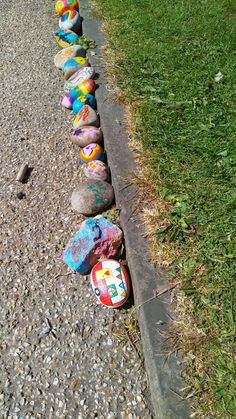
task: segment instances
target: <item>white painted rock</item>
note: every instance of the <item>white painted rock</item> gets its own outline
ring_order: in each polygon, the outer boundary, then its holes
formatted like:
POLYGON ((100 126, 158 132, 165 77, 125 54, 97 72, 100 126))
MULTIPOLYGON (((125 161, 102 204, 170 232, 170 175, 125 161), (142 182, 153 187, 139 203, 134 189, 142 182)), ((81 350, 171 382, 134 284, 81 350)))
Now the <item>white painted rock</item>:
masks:
POLYGON ((92 126, 86 125, 81 128, 75 130, 71 136, 71 141, 76 144, 83 148, 84 147, 92 143, 94 143, 101 144, 103 140, 103 136, 101 128, 99 128, 92 126))
POLYGON ((76 130, 86 125, 93 125, 97 127, 99 126, 99 121, 97 113, 88 105, 84 105, 81 110, 77 114, 73 124, 74 129, 76 130))
POLYGON ((107 181, 109 177, 109 174, 107 165, 103 162, 99 160, 94 160, 82 166, 82 170, 86 177, 90 179, 96 179, 104 181, 107 181))
POLYGON ((73 209, 78 212, 85 215, 92 215, 101 212, 111 205, 114 198, 114 191, 112 185, 106 182, 99 180, 87 180, 80 184, 77 190, 73 191, 71 198, 71 204, 73 209))
POLYGON ((93 78, 95 74, 95 71, 93 67, 83 67, 77 71, 65 82, 64 89, 67 93, 68 92, 73 89, 77 86, 77 84, 82 82, 93 78))
POLYGON ((66 12, 60 17, 59 21, 59 25, 60 29, 65 30, 69 29, 79 35, 81 34, 82 30, 82 20, 79 13, 74 9, 66 12))
POLYGON ((57 68, 62 69, 63 69, 65 62, 72 58, 77 57, 81 57, 85 58, 86 56, 86 51, 82 46, 78 45, 73 45, 63 49, 57 53, 54 59, 54 63, 57 68))

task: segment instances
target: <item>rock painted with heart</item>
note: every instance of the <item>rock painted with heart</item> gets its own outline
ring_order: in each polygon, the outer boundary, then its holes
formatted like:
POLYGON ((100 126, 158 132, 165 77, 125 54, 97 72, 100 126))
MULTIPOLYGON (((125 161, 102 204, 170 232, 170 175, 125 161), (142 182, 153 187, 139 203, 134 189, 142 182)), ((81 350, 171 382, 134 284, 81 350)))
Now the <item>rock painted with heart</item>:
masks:
POLYGON ((99 261, 93 268, 90 275, 90 279, 93 291, 97 298, 100 303, 105 306, 111 308, 116 308, 122 306, 127 300, 129 296, 131 286, 130 285, 130 280, 127 272, 124 266, 115 260, 107 259, 99 261))
POLYGON ((86 57, 73 57, 75 58, 71 58, 65 62, 63 67, 64 77, 66 80, 72 76, 75 72, 83 68, 83 67, 87 67, 89 64, 86 57))
POLYGON ((83 148, 80 152, 80 158, 83 163, 87 163, 92 161, 95 160, 104 160, 105 155, 103 150, 101 146, 99 144, 93 143, 92 143, 83 148))
POLYGON ((63 69, 65 63, 70 59, 76 57, 81 57, 85 58, 86 56, 86 51, 82 46, 78 45, 73 45, 63 49, 57 53, 54 59, 54 63, 57 68, 62 69, 63 69))
POLYGON ((67 30, 68 29, 74 32, 79 35, 83 34, 82 33, 82 20, 77 10, 73 9, 68 11, 63 14, 62 15, 59 20, 59 28, 63 30, 67 30))
POLYGON ((62 100, 62 105, 68 109, 72 109, 73 102, 78 99, 79 96, 82 96, 87 94, 91 94, 94 92, 95 88, 95 84, 94 80, 90 79, 80 83, 73 89, 70 92, 66 93, 62 100))
POLYGON ((108 259, 116 257, 123 240, 123 234, 119 227, 114 224, 110 221, 103 217, 97 218, 90 218, 84 221, 75 235, 71 238, 64 251, 62 257, 64 262, 73 270, 82 274, 88 273, 98 260, 99 258, 108 259))
POLYGON ((84 126, 74 131, 70 138, 72 142, 78 145, 83 148, 84 147, 92 143, 96 143, 101 144, 103 141, 103 134, 101 128, 93 127, 95 126, 91 126, 87 125, 89 126, 84 126))
POLYGON ((57 13, 61 16, 66 12, 70 10, 76 9, 77 10, 79 9, 79 5, 77 0, 58 0, 55 5, 55 9, 57 13))
POLYGON ((109 177, 109 171, 107 166, 103 161, 99 160, 94 160, 85 164, 82 166, 82 170, 86 177, 90 179, 96 179, 106 181, 108 181, 109 177))
POLYGON ((70 30, 66 30, 58 29, 55 33, 55 39, 59 46, 60 46, 63 48, 70 47, 68 46, 80 44, 79 43, 79 41, 80 37, 76 34, 70 30))
POLYGON ((79 96, 77 100, 74 101, 72 107, 73 111, 77 114, 85 104, 86 104, 92 107, 90 108, 96 109, 96 100, 94 96, 90 94, 85 94, 87 95, 79 96))
POLYGON ((114 191, 112 186, 107 182, 99 180, 87 180, 82 182, 72 194, 71 197, 71 203, 72 209, 84 215, 92 215, 97 214, 103 211, 110 206, 114 198, 114 191))
POLYGON ((83 67, 74 73, 69 79, 65 81, 64 89, 67 93, 68 92, 73 89, 80 83, 93 78, 95 74, 95 71, 93 67, 83 67))

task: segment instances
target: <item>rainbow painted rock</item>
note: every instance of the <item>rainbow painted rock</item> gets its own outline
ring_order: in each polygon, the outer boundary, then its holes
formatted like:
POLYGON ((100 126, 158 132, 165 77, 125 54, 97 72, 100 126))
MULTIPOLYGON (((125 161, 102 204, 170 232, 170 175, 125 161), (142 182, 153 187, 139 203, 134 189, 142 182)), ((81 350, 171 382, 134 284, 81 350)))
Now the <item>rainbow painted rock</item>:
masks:
POLYGON ((92 143, 83 148, 80 152, 80 158, 83 163, 87 163, 92 161, 95 160, 103 160, 104 158, 104 152, 102 148, 99 144, 93 143, 92 143))
POLYGON ((84 147, 92 143, 96 143, 101 144, 103 140, 103 136, 101 128, 93 127, 95 126, 91 126, 87 125, 89 126, 84 126, 80 129, 76 129, 70 137, 72 142, 80 146, 80 147, 84 147))
POLYGON ((78 11, 79 6, 77 0, 58 0, 55 5, 55 9, 57 13, 61 16, 66 12, 70 10, 77 9, 78 11))
POLYGON ((70 59, 76 57, 81 57, 85 58, 86 56, 86 51, 82 46, 78 45, 73 45, 63 49, 57 53, 54 59, 54 63, 57 68, 62 69, 63 69, 65 63, 70 59))
POLYGON ((82 170, 86 177, 92 179, 96 179, 100 180, 107 181, 109 177, 109 173, 107 165, 103 162, 99 160, 94 160, 82 166, 82 170))
POLYGON ((71 195, 71 203, 72 209, 84 215, 92 215, 97 214, 103 211, 110 206, 114 198, 114 190, 111 184, 107 182, 99 180, 84 180, 71 195))
POLYGON ((66 30, 58 29, 55 33, 55 39, 59 46, 60 46, 63 48, 65 48, 72 45, 76 45, 80 43, 79 42, 80 37, 72 31, 70 30, 66 30))
POLYGON ((62 105, 68 109, 72 109, 73 102, 80 96, 93 93, 95 89, 95 84, 94 80, 90 79, 84 81, 80 83, 73 89, 70 92, 66 93, 62 100, 62 105))
POLYGON ((66 80, 74 74, 75 72, 84 67, 87 67, 89 64, 86 58, 82 57, 75 57, 66 61, 63 67, 64 77, 66 80))
POLYGON ((74 9, 66 12, 60 17, 59 22, 59 28, 63 30, 67 30, 68 29, 74 32, 79 35, 81 35, 82 31, 82 20, 79 13, 74 9))
POLYGON ((123 235, 122 231, 115 225, 103 217, 98 218, 89 218, 82 223, 80 228, 68 243, 63 253, 63 261, 71 268, 81 274, 85 274, 91 270, 91 269, 96 263, 100 257, 108 259, 115 257, 122 243, 123 235))
POLYGON ((114 308, 122 306, 127 300, 129 296, 130 290, 130 280, 127 272, 125 268, 118 261, 106 259, 100 261, 93 267, 91 272, 90 277, 92 288, 97 298, 101 304, 105 306, 110 308, 114 308))
POLYGON ((99 119, 97 113, 88 105, 84 105, 81 110, 77 114, 73 123, 74 130, 76 130, 86 125, 92 125, 98 127, 99 125, 99 119))
POLYGON ((93 78, 95 74, 94 68, 92 67, 83 67, 74 73, 69 79, 65 81, 64 89, 67 93, 68 92, 73 89, 80 83, 93 78))
POLYGON ((75 113, 78 113, 85 104, 89 105, 90 106, 94 109, 96 109, 96 100, 94 96, 90 94, 86 94, 86 95, 79 96, 78 99, 73 102, 72 108, 75 113))

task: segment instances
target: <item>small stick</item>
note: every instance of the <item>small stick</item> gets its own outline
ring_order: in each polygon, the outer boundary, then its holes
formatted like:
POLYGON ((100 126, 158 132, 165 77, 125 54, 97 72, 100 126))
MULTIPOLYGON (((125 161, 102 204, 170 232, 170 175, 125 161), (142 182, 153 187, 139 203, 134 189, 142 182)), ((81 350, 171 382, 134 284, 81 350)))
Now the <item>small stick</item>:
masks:
POLYGON ((18 172, 16 177, 16 181, 22 182, 24 179, 28 170, 28 164, 24 163, 25 164, 22 164, 18 172))
POLYGON ((158 293, 157 292, 156 290, 154 296, 145 301, 137 306, 137 310, 138 309, 144 305, 145 304, 161 296, 167 292, 168 292, 174 289, 180 282, 178 282, 173 285, 158 293))

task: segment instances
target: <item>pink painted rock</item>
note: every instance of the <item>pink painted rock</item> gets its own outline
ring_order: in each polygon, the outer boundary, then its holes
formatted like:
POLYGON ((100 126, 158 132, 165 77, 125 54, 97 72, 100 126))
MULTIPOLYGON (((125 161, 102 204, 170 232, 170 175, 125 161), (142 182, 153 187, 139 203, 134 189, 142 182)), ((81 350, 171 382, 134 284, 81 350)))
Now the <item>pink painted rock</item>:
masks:
POLYGON ((123 240, 123 233, 117 226, 103 217, 97 218, 89 218, 82 223, 80 229, 71 239, 67 245, 63 253, 63 261, 72 269, 82 274, 86 274, 95 265, 99 258, 112 259, 116 256, 123 240))
POLYGON ((74 129, 76 130, 86 125, 92 125, 96 127, 100 126, 99 125, 99 121, 97 113, 88 105, 84 105, 81 110, 77 114, 73 124, 74 129))
POLYGON ((99 160, 94 160, 82 166, 82 170, 86 177, 90 179, 96 179, 106 181, 109 179, 109 171, 107 165, 103 162, 99 160))
POLYGON ((62 50, 57 53, 54 59, 54 63, 57 68, 62 69, 63 69, 65 62, 72 58, 77 57, 81 57, 85 58, 86 56, 86 51, 82 46, 78 45, 72 45, 62 49, 62 50))
POLYGON ((80 83, 93 78, 95 74, 95 71, 93 67, 88 67, 88 66, 80 69, 70 76, 68 80, 67 79, 64 86, 64 90, 67 92, 68 92, 73 89, 80 83))
POLYGON ((84 147, 92 143, 94 143, 101 144, 103 140, 103 136, 101 128, 99 128, 92 126, 86 125, 76 130, 75 130, 71 136, 71 141, 76 144, 83 148, 84 147))
POLYGON ((82 214, 87 215, 93 215, 103 211, 110 206, 114 198, 114 191, 113 186, 106 182, 99 180, 87 180, 82 183, 78 186, 77 190, 73 191, 71 198, 72 209, 82 214))

